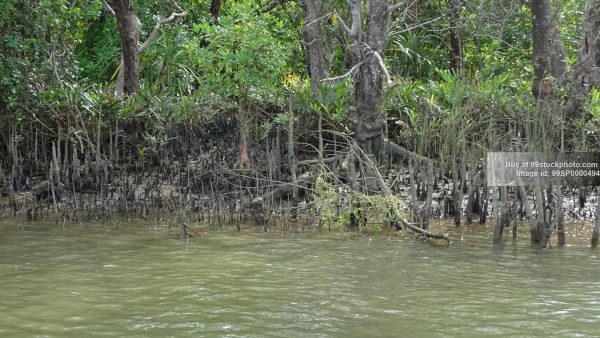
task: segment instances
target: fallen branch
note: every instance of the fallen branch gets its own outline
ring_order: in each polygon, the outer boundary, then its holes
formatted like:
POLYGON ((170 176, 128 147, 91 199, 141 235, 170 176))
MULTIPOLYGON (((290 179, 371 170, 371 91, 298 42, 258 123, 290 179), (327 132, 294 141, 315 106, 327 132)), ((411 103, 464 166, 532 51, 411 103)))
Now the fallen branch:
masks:
POLYGON ((200 232, 188 226, 188 224, 184 222, 183 221, 180 225, 182 229, 182 231, 185 237, 201 237, 201 236, 200 232))
MULTIPOLYGON (((298 167, 299 166, 306 165, 315 165, 321 163, 321 160, 317 159, 312 159, 308 160, 305 160, 297 162, 298 167)), ((339 157, 336 156, 332 157, 326 158, 322 160, 322 163, 329 163, 334 162, 339 159, 337 158, 339 157)))
POLYGON ((446 240, 450 245, 450 240, 446 234, 440 234, 429 232, 428 230, 422 229, 416 226, 411 224, 402 218, 398 220, 405 226, 405 230, 407 228, 413 231, 418 234, 417 238, 421 236, 428 238, 438 239, 442 239, 446 240))
POLYGON ((422 156, 410 151, 403 147, 391 141, 387 141, 387 151, 393 156, 402 160, 405 159, 411 158, 416 161, 424 163, 433 162, 435 163, 435 160, 422 156))

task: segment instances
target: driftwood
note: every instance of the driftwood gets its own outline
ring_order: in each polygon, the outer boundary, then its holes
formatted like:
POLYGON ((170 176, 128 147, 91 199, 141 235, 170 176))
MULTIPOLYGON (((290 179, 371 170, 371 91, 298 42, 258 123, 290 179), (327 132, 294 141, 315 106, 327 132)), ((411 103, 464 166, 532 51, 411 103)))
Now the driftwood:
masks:
POLYGON ((394 157, 399 160, 412 159, 417 162, 427 163, 432 162, 436 162, 435 160, 422 156, 410 151, 403 147, 389 140, 386 145, 387 146, 386 150, 394 157))
POLYGON ((199 231, 192 228, 187 224, 187 223, 183 222, 179 224, 181 228, 184 236, 187 237, 201 237, 201 233, 199 231))
POLYGON ((428 230, 422 229, 412 224, 401 218, 398 220, 405 226, 405 230, 407 228, 417 233, 419 235, 416 237, 424 236, 425 238, 442 239, 446 240, 450 245, 450 240, 446 234, 440 234, 429 232, 428 230))

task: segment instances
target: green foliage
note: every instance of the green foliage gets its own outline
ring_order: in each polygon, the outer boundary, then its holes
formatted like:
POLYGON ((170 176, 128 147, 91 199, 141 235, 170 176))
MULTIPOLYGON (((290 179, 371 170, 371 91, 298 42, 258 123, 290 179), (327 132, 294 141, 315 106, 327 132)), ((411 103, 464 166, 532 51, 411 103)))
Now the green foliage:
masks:
POLYGON ((513 118, 522 114, 532 102, 528 89, 516 88, 507 75, 491 76, 478 75, 471 77, 462 76, 445 70, 438 70, 439 81, 416 81, 393 92, 385 103, 384 107, 400 131, 398 135, 401 139, 406 140, 409 147, 421 154, 431 157, 439 157, 448 165, 458 156, 463 149, 477 158, 481 158, 486 150, 494 147, 496 142, 503 142, 502 132, 513 118))
POLYGON ((600 122, 600 91, 596 88, 592 88, 592 90, 590 91, 588 100, 587 105, 587 109, 589 113, 591 116, 590 122, 595 123, 596 123, 600 122))
POLYGON ((103 83, 108 82, 116 76, 116 70, 119 65, 120 59, 120 43, 117 28, 116 19, 109 13, 103 12, 98 17, 90 21, 82 34, 81 42, 75 49, 75 53, 80 65, 80 77, 87 79, 93 83, 103 83))
POLYGON ((326 83, 320 86, 320 97, 313 97, 310 91, 310 86, 307 81, 301 97, 304 102, 304 107, 308 107, 310 111, 321 116, 327 120, 338 123, 345 122, 348 116, 347 114, 352 103, 352 84, 350 80, 346 79, 332 83, 326 83))
POLYGON ((286 73, 286 61, 289 56, 289 51, 270 31, 264 28, 271 24, 269 14, 259 15, 254 14, 256 7, 251 4, 231 4, 228 14, 223 17, 220 25, 210 25, 206 22, 197 24, 194 29, 204 40, 209 41, 208 47, 198 48, 196 44, 186 46, 187 51, 192 54, 197 63, 198 71, 201 75, 202 83, 209 91, 218 93, 223 96, 237 101, 241 98, 261 102, 271 102, 275 103, 281 100, 283 78, 286 73))
POLYGON ((19 123, 25 120, 27 114, 44 112, 57 110, 73 101, 73 92, 82 85, 77 77, 79 70, 73 50, 83 39, 83 31, 90 19, 98 15, 101 7, 101 1, 84 1, 44 0, 36 2, 13 0, 2 0, 4 12, 12 14, 3 16, 0 20, 0 108, 8 113, 0 116, 0 126, 11 121, 19 123))
POLYGON ((586 135, 594 138, 596 143, 600 140, 600 90, 593 87, 588 95, 587 101, 585 105, 585 109, 589 114, 587 119, 582 120, 578 121, 578 125, 574 125, 576 129, 583 130, 586 135))
POLYGON ((392 74, 397 74, 402 77, 417 79, 421 79, 429 77, 435 70, 435 64, 442 64, 447 57, 446 55, 441 55, 436 48, 439 43, 439 39, 432 37, 428 37, 426 32, 419 30, 404 32, 406 28, 404 25, 397 25, 395 30, 390 35, 390 39, 389 46, 386 52, 390 61, 390 67, 392 74))
POLYGON ((318 176, 313 197, 313 211, 316 215, 321 228, 326 228, 330 230, 340 230, 349 226, 353 216, 358 220, 359 231, 375 233, 382 231, 383 225, 395 220, 399 217, 403 217, 402 208, 403 203, 398 196, 366 195, 359 192, 348 190, 348 187, 336 187, 322 176, 318 176), (363 220, 366 220, 368 224, 364 224, 363 220))
MULTIPOLYGON (((267 113, 256 135, 264 138, 275 126, 285 127, 289 115, 281 113, 287 105, 288 94, 293 96, 293 115, 302 123, 308 114, 316 115, 350 130, 348 114, 353 102, 352 78, 322 84, 320 96, 312 96, 301 42, 303 11, 296 2, 286 3, 266 13, 258 13, 259 3, 247 1, 223 1, 221 21, 212 25, 208 11, 211 2, 186 0, 177 1, 189 14, 161 27, 153 42, 140 57, 141 88, 136 95, 120 100, 113 98, 112 88, 120 61, 120 42, 115 19, 98 0, 87 1, 45 0, 30 2, 23 0, 0 0, 7 15, 0 17, 0 126, 4 132, 7 125, 44 124, 76 118, 92 123, 99 117, 142 122, 149 128, 139 147, 146 157, 169 140, 162 126, 184 120, 209 121, 219 114, 231 111, 241 103, 252 109, 259 107, 267 113)), ((447 2, 417 1, 418 17, 413 20, 397 11, 391 16, 389 42, 384 58, 394 78, 402 78, 407 82, 384 94, 383 109, 395 125, 390 126, 390 137, 421 154, 449 162, 463 149, 478 156, 486 149, 515 149, 524 141, 533 146, 549 142, 560 128, 560 117, 539 115, 531 94, 531 12, 525 3, 511 0, 463 2, 460 31, 463 44, 464 68, 459 74, 448 71, 450 22, 447 2), (526 131, 525 136, 515 134, 516 129, 526 131)), ((328 74, 342 74, 348 70, 347 35, 341 24, 344 18, 348 24, 349 12, 337 1, 324 3, 326 14, 337 8, 339 15, 321 21, 328 74)), ((580 43, 584 2, 580 0, 553 1, 570 65, 574 64, 580 43)), ((593 89, 585 106, 586 114, 569 125, 573 144, 598 137, 597 127, 600 120, 600 94, 593 89)), ((141 40, 145 40, 159 17, 165 17, 176 10, 172 3, 155 0, 135 0, 135 10, 142 23, 141 40)), ((323 218, 339 223, 346 220, 343 215, 331 213, 323 218)), ((558 87, 555 92, 561 101, 570 93, 558 87)), ((366 203, 364 197, 351 196, 366 203)))

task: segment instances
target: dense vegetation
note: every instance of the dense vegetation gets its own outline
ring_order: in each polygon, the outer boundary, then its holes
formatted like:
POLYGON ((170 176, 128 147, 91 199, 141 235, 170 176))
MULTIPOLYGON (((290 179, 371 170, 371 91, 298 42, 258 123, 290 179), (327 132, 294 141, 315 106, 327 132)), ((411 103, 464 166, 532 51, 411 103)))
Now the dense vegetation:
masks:
MULTIPOLYGON (((54 187, 71 191, 70 208, 82 208, 74 193, 94 192, 115 199, 120 211, 139 205, 141 185, 147 210, 152 188, 161 193, 165 181, 173 186, 169 196, 182 210, 197 211, 208 204, 198 200, 210 193, 216 201, 238 203, 233 208, 249 210, 263 223, 276 198, 294 200, 294 209, 307 191, 315 191, 311 210, 325 223, 333 220, 358 225, 367 213, 371 221, 380 218, 394 225, 400 216, 395 193, 408 185, 407 203, 419 224, 425 227, 432 212, 433 191, 438 189, 457 223, 471 223, 476 212, 485 223, 490 197, 487 192, 493 191, 497 224, 494 240, 501 241, 502 231, 517 213, 511 200, 519 199, 521 212, 528 220, 532 241, 545 246, 553 229, 558 229, 559 244, 564 244, 562 194, 567 188, 533 186, 534 206, 528 206, 525 189, 488 189, 484 175, 487 151, 593 151, 598 149, 600 132, 600 77, 598 73, 600 9, 598 1, 570 0, 403 1, 375 0, 182 1, 128 0, 99 1, 59 0, 1 0, 6 14, 0 20, 0 186, 15 213, 21 210, 14 194, 46 179, 54 195, 54 187), (547 217, 543 206, 551 203, 557 211, 547 217), (399 179, 398 169, 408 169, 408 178, 399 179), (445 188, 444 181, 453 181, 451 191, 445 188), (348 206, 343 214, 338 211, 341 204, 348 206), (329 212, 315 204, 330 205, 329 212), (384 202, 370 200, 380 194, 384 202)), ((587 190, 576 186, 583 200, 587 190)), ((597 243, 598 223, 594 232, 597 243)))

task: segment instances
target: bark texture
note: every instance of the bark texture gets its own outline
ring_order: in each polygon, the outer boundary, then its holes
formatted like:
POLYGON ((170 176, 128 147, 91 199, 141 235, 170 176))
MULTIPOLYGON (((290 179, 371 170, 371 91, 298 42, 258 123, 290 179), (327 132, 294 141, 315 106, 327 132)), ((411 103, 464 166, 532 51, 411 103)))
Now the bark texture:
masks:
POLYGON ((448 0, 448 5, 450 13, 450 25, 451 29, 450 34, 450 69, 456 72, 461 72, 463 65, 463 54, 461 32, 461 28, 462 24, 461 22, 462 0, 448 0))
POLYGON ((560 31, 557 25, 557 13, 553 10, 551 0, 532 0, 530 5, 532 16, 532 29, 533 59, 534 77, 532 83, 532 92, 535 97, 543 97, 552 95, 555 80, 559 83, 564 82, 566 74, 566 54, 560 38, 560 31))
POLYGON ((114 10, 118 25, 121 43, 123 64, 123 92, 126 94, 134 94, 139 88, 139 72, 138 67, 139 59, 138 44, 141 24, 133 9, 133 0, 113 0, 112 5, 114 10))
POLYGON ((583 39, 578 54, 578 60, 573 70, 573 84, 577 93, 587 93, 593 87, 600 88, 600 2, 596 1, 589 1, 585 11, 585 16, 583 30, 583 39))
POLYGON ((311 81, 311 91, 313 95, 318 94, 319 86, 320 82, 326 77, 324 53, 324 48, 323 31, 321 27, 321 18, 323 15, 323 4, 321 0, 303 0, 302 5, 306 11, 306 15, 304 21, 302 31, 306 51, 306 55, 311 81))
POLYGON ((382 56, 387 44, 388 6, 388 0, 369 0, 366 7, 366 30, 364 34, 364 41, 360 38, 361 31, 354 32, 354 29, 362 24, 361 16, 358 12, 362 11, 362 2, 356 0, 353 12, 353 40, 354 45, 353 58, 360 61, 354 63, 363 62, 360 67, 354 84, 356 103, 355 129, 357 144, 368 154, 377 154, 382 148, 382 136, 385 124, 380 107, 383 85, 383 67, 382 56))

